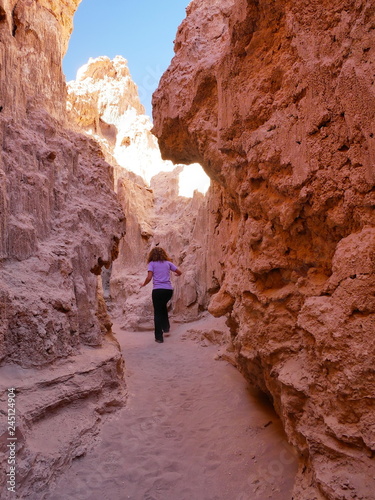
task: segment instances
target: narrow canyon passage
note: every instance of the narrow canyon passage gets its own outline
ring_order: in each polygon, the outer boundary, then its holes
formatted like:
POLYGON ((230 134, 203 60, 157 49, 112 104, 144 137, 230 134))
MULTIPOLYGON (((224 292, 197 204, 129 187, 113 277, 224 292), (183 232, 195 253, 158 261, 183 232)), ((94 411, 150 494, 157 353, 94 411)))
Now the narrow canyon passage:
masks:
MULTIPOLYGON (((82 0, 0 0, 1 67, 0 98, 0 435, 2 439, 0 497, 41 499, 242 500, 374 500, 375 456, 374 369, 375 333, 375 4, 372 0, 260 2, 253 0, 191 0, 174 39, 174 55, 152 95, 152 122, 140 100, 142 81, 138 90, 124 56, 95 56, 90 42, 90 59, 67 84, 61 65, 73 27, 73 16, 82 0), (183 273, 173 284, 173 333, 161 347, 153 341, 150 288, 138 289, 145 276, 148 252, 158 244, 183 273), (213 318, 205 324, 206 313, 226 319, 230 329, 229 347, 239 369, 215 358, 217 346, 202 346, 198 337, 213 328, 213 318), (276 414, 249 391, 246 381, 270 396, 294 452, 290 450, 276 414), (195 165, 208 181, 204 189, 191 167, 195 165), (112 320, 121 348, 111 335, 112 320)), ((140 25, 131 20, 146 50, 144 17, 165 34, 165 22, 159 23, 143 7, 140 25)), ((123 19, 118 10, 98 1, 101 14, 123 19)), ((99 40, 107 37, 88 22, 89 31, 99 40)), ((114 2, 124 7, 129 20, 133 9, 131 2, 114 2)), ((158 36, 153 36, 152 47, 160 52, 158 36)), ((154 1, 153 7, 161 14, 163 7, 154 1)))
POLYGON ((194 323, 172 325, 172 332, 162 346, 154 342, 152 332, 125 332, 115 325, 114 330, 123 350, 126 361, 126 375, 129 395, 126 407, 111 418, 103 427, 92 450, 85 456, 74 461, 71 467, 59 480, 48 498, 52 500, 85 500, 121 499, 144 500, 240 500, 261 499, 286 500, 291 498, 297 467, 294 453, 287 443, 279 420, 268 404, 249 392, 247 383, 236 369, 226 361, 215 361, 218 346, 195 340, 199 334, 212 329, 218 321, 209 316, 194 323))

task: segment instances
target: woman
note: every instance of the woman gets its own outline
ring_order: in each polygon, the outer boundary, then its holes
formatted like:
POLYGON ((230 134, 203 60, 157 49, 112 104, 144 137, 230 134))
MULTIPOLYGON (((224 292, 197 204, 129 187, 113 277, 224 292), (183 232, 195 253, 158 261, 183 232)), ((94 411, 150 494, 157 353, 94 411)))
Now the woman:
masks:
POLYGON ((148 258, 148 274, 144 282, 141 287, 146 286, 152 279, 153 283, 152 300, 154 309, 155 341, 159 343, 163 343, 163 333, 169 332, 170 327, 167 308, 168 301, 172 298, 173 292, 173 288, 170 279, 170 273, 172 270, 178 277, 183 273, 170 261, 168 256, 163 248, 159 247, 154 247, 150 252, 148 258))

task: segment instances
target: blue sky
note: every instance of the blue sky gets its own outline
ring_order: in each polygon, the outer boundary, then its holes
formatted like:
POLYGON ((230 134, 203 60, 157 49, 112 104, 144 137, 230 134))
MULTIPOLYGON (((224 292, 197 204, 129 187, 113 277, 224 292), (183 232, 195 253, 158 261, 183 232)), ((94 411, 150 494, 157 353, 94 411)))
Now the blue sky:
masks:
POLYGON ((82 0, 74 18, 74 30, 69 45, 68 51, 63 62, 63 67, 67 81, 74 79, 78 68, 87 62, 90 57, 107 56, 112 58, 119 54, 127 59, 129 68, 133 79, 138 86, 141 102, 145 106, 147 115, 151 116, 151 97, 153 92, 157 87, 160 77, 167 68, 173 55, 173 42, 179 25, 185 16, 185 9, 191 0, 82 0))

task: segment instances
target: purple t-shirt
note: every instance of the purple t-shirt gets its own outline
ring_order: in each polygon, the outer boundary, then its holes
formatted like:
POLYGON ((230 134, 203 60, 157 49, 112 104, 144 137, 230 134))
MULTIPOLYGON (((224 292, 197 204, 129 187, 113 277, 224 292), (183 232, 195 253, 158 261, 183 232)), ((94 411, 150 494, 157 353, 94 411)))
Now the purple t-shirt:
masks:
POLYGON ((177 267, 172 263, 168 261, 151 261, 148 265, 148 271, 153 271, 153 289, 168 289, 172 290, 173 288, 170 279, 170 271, 176 271, 177 267))

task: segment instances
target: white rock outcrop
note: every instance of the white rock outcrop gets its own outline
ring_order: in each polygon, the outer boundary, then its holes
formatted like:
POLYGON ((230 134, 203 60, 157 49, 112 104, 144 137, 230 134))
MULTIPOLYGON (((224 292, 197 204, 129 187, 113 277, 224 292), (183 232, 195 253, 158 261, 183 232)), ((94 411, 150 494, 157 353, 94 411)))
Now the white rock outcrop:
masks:
POLYGON ((151 132, 152 124, 139 100, 137 88, 130 75, 126 59, 118 55, 112 60, 107 57, 103 56, 95 59, 90 59, 86 65, 79 69, 76 80, 68 82, 68 100, 67 107, 71 120, 77 124, 80 129, 85 131, 99 142, 107 153, 113 156, 119 166, 140 176, 148 183, 153 175, 163 170, 173 170, 174 166, 171 162, 162 160, 156 138, 151 132))

